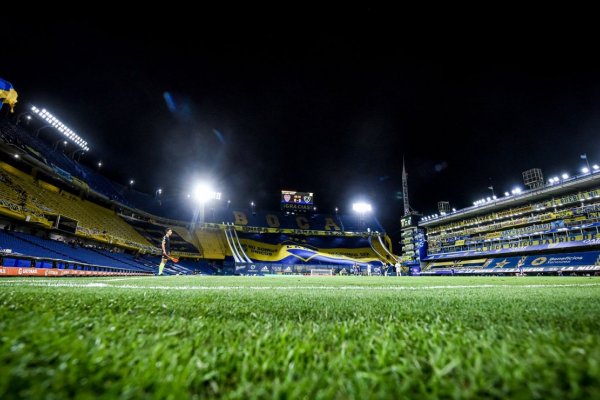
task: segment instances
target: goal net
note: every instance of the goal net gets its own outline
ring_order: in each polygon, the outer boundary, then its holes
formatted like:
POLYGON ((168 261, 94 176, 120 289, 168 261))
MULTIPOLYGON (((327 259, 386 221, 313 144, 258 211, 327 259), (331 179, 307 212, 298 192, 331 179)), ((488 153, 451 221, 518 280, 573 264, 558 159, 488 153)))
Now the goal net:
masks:
POLYGON ((311 269, 310 271, 310 275, 313 276, 333 276, 333 269, 328 269, 324 268, 318 269, 311 269))

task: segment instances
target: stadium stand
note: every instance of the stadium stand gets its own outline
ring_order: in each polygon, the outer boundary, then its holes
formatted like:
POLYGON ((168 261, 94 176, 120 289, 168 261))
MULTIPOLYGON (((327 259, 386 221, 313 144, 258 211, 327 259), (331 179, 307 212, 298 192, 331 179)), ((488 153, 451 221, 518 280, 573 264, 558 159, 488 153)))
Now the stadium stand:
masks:
POLYGON ((5 232, 0 238, 4 258, 3 265, 33 262, 54 265, 53 269, 61 269, 115 273, 153 273, 159 260, 160 244, 166 226, 172 227, 174 233, 171 239, 173 253, 180 258, 180 262, 165 269, 166 274, 263 273, 310 273, 310 269, 330 268, 337 271, 351 267, 359 270, 373 264, 373 271, 393 262, 391 243, 378 221, 371 216, 365 218, 343 215, 307 215, 276 212, 248 212, 230 209, 211 209, 202 225, 190 224, 191 207, 163 207, 163 200, 111 181, 97 171, 76 161, 59 146, 52 146, 45 138, 44 126, 34 129, 19 126, 8 118, 0 117, 0 148, 4 151, 0 167, 0 222, 7 226, 18 224, 18 229, 5 232), (22 156, 14 163, 13 154, 22 156))
MULTIPOLYGON (((586 273, 600 270, 600 261, 595 250, 600 247, 600 173, 589 173, 571 179, 561 184, 550 184, 545 187, 527 191, 520 195, 499 199, 491 204, 473 207, 429 221, 421 221, 420 226, 426 229, 426 240, 422 244, 426 249, 426 256, 421 259, 427 271, 438 274, 457 273, 473 273, 516 272, 521 268, 522 272, 551 273, 566 271, 586 273)), ((406 247, 407 252, 415 249, 406 247)))
POLYGON ((162 224, 159 224, 151 220, 147 221, 127 216, 122 216, 128 224, 129 224, 142 236, 155 247, 160 248, 162 239, 165 233, 165 229, 169 227, 173 229, 173 233, 171 237, 171 250, 180 253, 186 252, 189 253, 197 254, 199 253, 197 248, 193 242, 187 241, 182 237, 190 238, 190 234, 186 232, 186 228, 181 228, 174 226, 162 224))
POLYGON ((225 240, 225 236, 222 229, 216 229, 199 229, 194 231, 197 241, 201 246, 202 252, 206 258, 216 260, 223 260, 228 256, 232 257, 232 252, 228 248, 225 240))
POLYGON ((51 215, 56 216, 65 216, 77 222, 77 233, 105 242, 118 244, 135 248, 144 248, 151 251, 151 244, 113 211, 100 206, 94 203, 80 198, 43 181, 37 180, 5 163, 0 163, 0 169, 5 172, 0 172, 4 178, 1 184, 5 191, 18 193, 21 197, 26 196, 28 205, 46 218, 51 215))

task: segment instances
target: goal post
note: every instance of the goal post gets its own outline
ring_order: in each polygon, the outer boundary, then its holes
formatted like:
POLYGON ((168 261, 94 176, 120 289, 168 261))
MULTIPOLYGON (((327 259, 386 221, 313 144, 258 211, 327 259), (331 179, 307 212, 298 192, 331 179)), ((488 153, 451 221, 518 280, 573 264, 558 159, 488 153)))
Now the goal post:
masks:
POLYGON ((332 276, 334 275, 334 271, 333 269, 325 268, 313 268, 315 269, 310 269, 310 275, 313 276, 332 276))

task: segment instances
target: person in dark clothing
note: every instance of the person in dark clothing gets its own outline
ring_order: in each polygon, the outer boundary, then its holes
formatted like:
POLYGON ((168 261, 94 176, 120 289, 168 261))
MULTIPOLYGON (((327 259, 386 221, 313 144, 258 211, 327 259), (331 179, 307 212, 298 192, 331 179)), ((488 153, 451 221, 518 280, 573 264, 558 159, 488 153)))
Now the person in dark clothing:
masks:
POLYGON ((162 275, 163 274, 163 270, 170 256, 171 251, 170 246, 170 237, 172 233, 172 229, 170 228, 166 228, 165 233, 164 237, 163 235, 161 246, 162 250, 162 257, 161 262, 159 266, 159 270, 158 275, 162 275))

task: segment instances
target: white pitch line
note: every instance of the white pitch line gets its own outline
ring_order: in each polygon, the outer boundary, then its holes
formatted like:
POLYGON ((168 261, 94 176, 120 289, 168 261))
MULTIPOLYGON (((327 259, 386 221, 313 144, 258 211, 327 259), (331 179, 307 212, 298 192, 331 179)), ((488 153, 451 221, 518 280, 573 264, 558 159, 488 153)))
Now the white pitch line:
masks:
POLYGON ((20 278, 16 279, 9 279, 1 278, 0 283, 41 283, 50 282, 50 280, 63 279, 69 279, 78 280, 83 279, 88 280, 93 279, 93 282, 110 282, 115 281, 136 280, 147 279, 152 277, 145 277, 140 277, 113 278, 107 277, 107 278, 75 277, 68 278, 52 277, 40 277, 29 279, 20 278))
POLYGON ((280 291, 297 290, 312 290, 369 291, 410 291, 444 289, 459 289, 502 288, 525 288, 529 289, 544 288, 592 287, 600 286, 600 283, 578 284, 541 284, 519 285, 505 285, 507 284, 495 285, 486 284, 478 285, 463 285, 409 286, 169 286, 155 285, 147 286, 125 285, 114 285, 102 282, 80 283, 52 282, 19 282, 14 285, 15 281, 7 282, 0 281, 0 286, 19 286, 42 287, 98 288, 135 289, 149 290, 147 289, 186 291, 191 291, 195 290, 202 291, 245 290, 276 290, 280 291))

